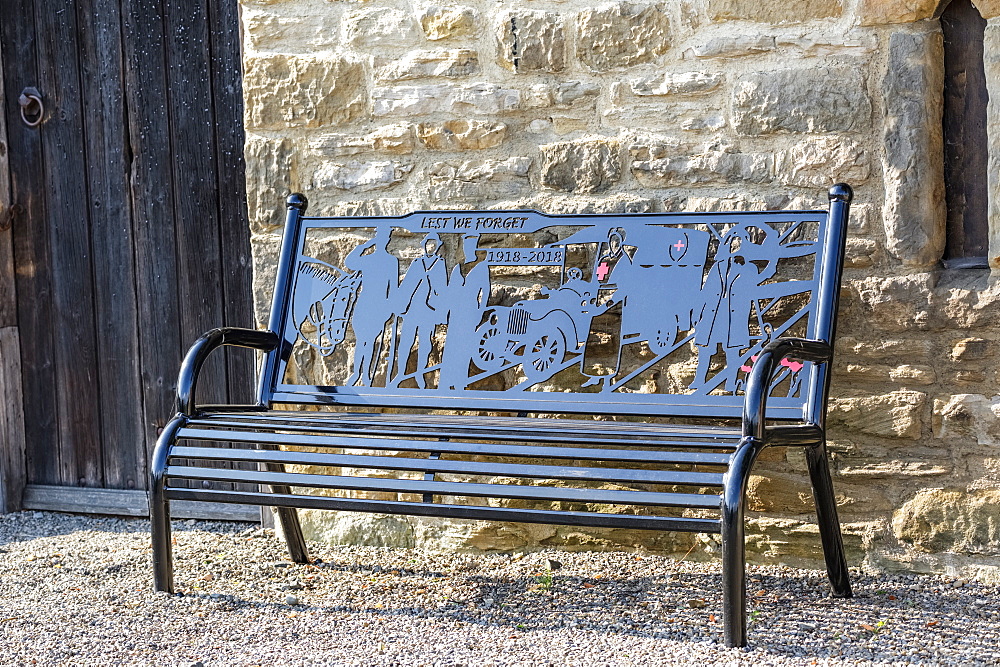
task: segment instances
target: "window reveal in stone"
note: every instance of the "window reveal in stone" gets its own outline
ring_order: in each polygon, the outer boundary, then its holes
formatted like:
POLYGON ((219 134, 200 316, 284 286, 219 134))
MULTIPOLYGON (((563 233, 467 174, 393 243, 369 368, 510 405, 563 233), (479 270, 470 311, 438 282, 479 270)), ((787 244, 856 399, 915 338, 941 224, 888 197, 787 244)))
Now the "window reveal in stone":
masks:
POLYGON ((988 98, 984 62, 984 39, 986 22, 969 0, 953 0, 944 11, 940 18, 944 40, 944 58, 945 74, 943 128, 944 140, 944 164, 947 206, 947 232, 945 263, 950 268, 985 267, 988 250, 987 179, 988 144, 986 116, 988 98))

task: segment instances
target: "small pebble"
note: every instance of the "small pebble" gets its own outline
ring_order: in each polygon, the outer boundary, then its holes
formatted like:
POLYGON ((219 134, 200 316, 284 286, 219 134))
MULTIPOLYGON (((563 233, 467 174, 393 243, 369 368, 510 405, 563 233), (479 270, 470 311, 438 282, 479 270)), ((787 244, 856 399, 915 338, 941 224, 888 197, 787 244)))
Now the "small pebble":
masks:
POLYGON ((285 603, 288 605, 295 605, 299 604, 299 599, 294 595, 290 594, 285 597, 285 603))

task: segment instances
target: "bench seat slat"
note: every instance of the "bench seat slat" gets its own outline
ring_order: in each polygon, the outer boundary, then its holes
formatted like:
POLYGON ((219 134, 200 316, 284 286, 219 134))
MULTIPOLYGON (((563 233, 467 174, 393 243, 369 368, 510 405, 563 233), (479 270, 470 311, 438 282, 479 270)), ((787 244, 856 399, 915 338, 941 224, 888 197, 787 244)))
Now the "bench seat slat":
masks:
POLYGON ((542 446, 421 440, 409 440, 388 438, 311 435, 307 438, 299 434, 212 430, 185 427, 179 431, 178 439, 202 441, 241 442, 275 445, 326 447, 338 448, 451 453, 456 454, 605 461, 618 461, 634 463, 663 463, 676 464, 729 465, 729 453, 656 451, 607 449, 595 447, 546 447, 542 446))
POLYGON ((656 506, 719 509, 721 498, 717 495, 690 493, 675 493, 623 490, 593 489, 435 481, 324 475, 235 470, 186 466, 167 466, 167 479, 190 479, 194 480, 349 490, 498 498, 656 506))
POLYGON ((320 413, 277 411, 266 411, 243 414, 229 413, 201 415, 191 421, 197 423, 223 421, 247 421, 256 426, 273 422, 296 424, 310 424, 317 427, 356 426, 398 428, 442 429, 464 432, 488 432, 496 437, 521 438, 526 434, 536 433, 543 437, 581 438, 586 437, 617 438, 626 440, 675 441, 717 441, 724 446, 739 440, 741 433, 740 428, 702 425, 679 425, 569 419, 444 415, 424 414, 362 413, 320 413))
POLYGON ((565 511, 490 507, 478 505, 464 505, 343 498, 320 496, 206 489, 168 488, 166 494, 171 500, 192 500, 227 503, 247 503, 267 506, 385 513, 405 515, 443 517, 476 520, 509 521, 579 526, 681 531, 707 533, 720 533, 720 522, 715 519, 565 511))
POLYGON ((342 423, 338 421, 308 423, 280 422, 262 422, 192 419, 187 428, 251 429, 258 431, 283 431, 301 433, 316 433, 370 435, 384 435, 402 437, 425 437, 475 439, 502 441, 535 442, 650 447, 671 447, 685 449, 727 450, 732 451, 736 449, 739 438, 711 439, 617 437, 612 434, 600 434, 578 433, 566 430, 521 432, 480 429, 471 426, 432 429, 424 426, 414 426, 342 423))
POLYGON ((553 479, 670 484, 722 487, 723 474, 713 473, 667 470, 646 470, 611 468, 592 468, 568 466, 511 464, 486 462, 377 456, 328 454, 324 453, 266 450, 229 449, 208 447, 175 447, 171 453, 171 458, 243 462, 270 463, 410 471, 553 479))

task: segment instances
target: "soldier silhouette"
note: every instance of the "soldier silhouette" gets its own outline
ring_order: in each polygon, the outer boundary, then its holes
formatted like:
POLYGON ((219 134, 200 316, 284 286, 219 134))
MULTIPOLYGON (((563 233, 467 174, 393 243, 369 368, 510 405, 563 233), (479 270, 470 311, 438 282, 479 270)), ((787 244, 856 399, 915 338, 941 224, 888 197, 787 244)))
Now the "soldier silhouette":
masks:
POLYGON ((478 235, 468 234, 462 237, 463 261, 454 267, 448 280, 447 297, 448 311, 447 315, 448 335, 443 353, 439 385, 443 389, 461 390, 466 388, 469 378, 469 364, 473 357, 476 342, 473 333, 480 323, 490 297, 490 284, 489 265, 478 256, 478 235))
POLYGON ((447 274, 444 261, 438 253, 442 242, 435 232, 424 237, 423 246, 424 253, 411 263, 399 286, 399 300, 395 303, 400 304, 401 310, 397 311, 402 320, 399 348, 398 368, 388 386, 397 388, 400 382, 407 377, 406 366, 414 341, 417 346, 416 370, 414 376, 417 386, 423 390, 426 384, 424 378, 436 325, 446 323, 447 312, 441 298, 447 287, 447 274))
POLYGON ((345 386, 370 386, 373 378, 375 364, 385 344, 384 327, 395 315, 394 299, 396 295, 399 270, 398 259, 389 252, 387 248, 392 232, 387 228, 379 228, 374 238, 358 246, 348 254, 344 261, 345 267, 360 274, 361 282, 352 311, 349 315, 356 340, 352 373, 345 386))
POLYGON ((597 345, 589 339, 580 366, 581 373, 589 378, 580 385, 584 387, 598 385, 601 391, 611 390, 611 380, 618 373, 621 357, 622 318, 628 296, 637 279, 641 279, 634 269, 631 256, 624 249, 625 230, 620 227, 609 229, 606 252, 600 256, 595 273, 598 280, 598 287, 602 284, 615 284, 615 291, 603 306, 605 310, 591 319, 591 332, 600 331, 611 336, 610 346, 615 350, 614 367, 607 367, 600 363, 601 357, 594 358, 593 348, 597 345))
MULTIPOLYGON (((721 344, 726 356, 727 391, 738 391, 736 371, 742 364, 742 352, 751 345, 749 326, 752 307, 756 291, 767 275, 773 274, 773 270, 764 274, 750 259, 764 259, 753 247, 759 245, 751 242, 751 230, 743 223, 728 231, 722 238, 702 289, 703 305, 696 328, 694 342, 699 348, 695 378, 690 387, 698 391, 705 385, 712 357, 721 344)), ((768 258, 772 264, 776 258, 768 258)))

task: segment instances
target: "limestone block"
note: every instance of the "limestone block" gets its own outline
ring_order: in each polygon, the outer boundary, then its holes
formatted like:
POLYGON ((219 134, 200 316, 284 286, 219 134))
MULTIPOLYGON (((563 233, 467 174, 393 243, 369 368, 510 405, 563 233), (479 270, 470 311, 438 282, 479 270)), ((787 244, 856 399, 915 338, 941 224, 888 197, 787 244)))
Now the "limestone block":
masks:
POLYGON ((316 206, 311 203, 310 210, 314 209, 321 214, 335 216, 400 216, 428 207, 423 201, 409 197, 400 198, 380 196, 376 199, 353 201, 335 200, 327 211, 321 200, 316 206))
POLYGON ((775 173, 782 182, 789 185, 816 188, 828 188, 837 182, 846 182, 855 186, 867 181, 871 173, 868 155, 861 144, 851 139, 843 137, 820 137, 800 141, 788 150, 778 152, 775 157, 775 173))
POLYGON ((936 382, 936 373, 931 366, 919 364, 902 364, 890 370, 890 380, 898 384, 909 385, 929 385, 936 382))
POLYGON ((953 347, 951 355, 954 360, 959 361, 971 361, 987 359, 994 356, 994 349, 995 345, 990 341, 980 338, 965 338, 956 342, 953 347))
POLYGON ((304 46, 319 50, 331 49, 338 40, 338 23, 335 16, 325 12, 305 16, 300 13, 257 11, 245 7, 242 16, 244 43, 248 51, 300 51, 304 46))
POLYGON ((409 52, 399 58, 377 57, 375 61, 376 66, 374 73, 376 79, 381 82, 391 82, 430 77, 458 78, 478 73, 480 69, 478 52, 468 49, 441 49, 437 50, 409 52))
POLYGON ((871 220, 875 214, 872 204, 862 203, 860 204, 852 204, 850 212, 850 218, 848 222, 848 230, 849 234, 858 235, 867 235, 871 227, 871 220))
POLYGON ((273 138, 247 133, 244 145, 246 168, 247 200, 250 225, 254 231, 261 231, 283 225, 285 213, 284 200, 292 190, 292 172, 296 153, 293 141, 287 138, 273 138))
POLYGON ((377 88, 372 91, 373 115, 377 117, 392 116, 415 116, 431 114, 442 111, 449 111, 457 114, 470 113, 481 115, 496 115, 518 110, 521 106, 522 96, 519 90, 504 88, 491 82, 464 86, 438 85, 412 86, 397 86, 377 88))
POLYGON ((976 272, 958 272, 957 275, 943 277, 933 294, 933 313, 935 318, 931 323, 941 329, 952 331, 985 327, 996 327, 1000 322, 1000 281, 975 275, 976 272))
POLYGON ((417 135, 420 142, 428 148, 439 150, 478 150, 498 147, 507 137, 507 126, 503 123, 461 119, 447 121, 436 124, 420 124, 417 128, 417 135))
POLYGON ((473 8, 466 6, 441 6, 433 5, 423 9, 419 16, 419 23, 427 40, 436 41, 474 34, 476 22, 476 13, 473 8))
POLYGON ((562 19, 558 14, 537 10, 519 10, 501 15, 497 24, 496 33, 499 61, 502 66, 516 72, 528 72, 532 71, 555 72, 563 71, 565 64, 566 38, 562 19))
POLYGON ((988 20, 998 18, 1000 18, 1000 0, 975 0, 973 4, 983 18, 988 20))
POLYGON ((757 72, 744 76, 735 87, 732 103, 734 127, 738 133, 748 135, 762 135, 777 132, 822 132, 839 133, 863 131, 871 126, 872 105, 864 86, 847 84, 857 79, 857 68, 825 67, 757 72))
POLYGON ((861 26, 911 23, 931 18, 942 3, 938 0, 907 0, 903 2, 889 2, 885 0, 860 0, 855 12, 861 26))
POLYGON ((319 155, 327 157, 340 157, 357 155, 373 151, 381 151, 396 154, 407 154, 412 152, 415 144, 412 125, 407 123, 385 125, 372 132, 364 135, 325 134, 309 139, 309 149, 319 155))
MULTIPOLYGON (((899 276, 875 277, 849 281, 849 291, 857 294, 860 313, 864 318, 865 324, 875 326, 881 332, 898 332, 911 330, 915 327, 927 328, 930 324, 933 283, 933 277, 926 273, 899 276)), ((868 341, 873 344, 877 341, 868 341)))
POLYGON ((934 399, 934 431, 937 438, 958 438, 967 441, 973 438, 980 445, 1000 445, 1000 397, 988 398, 980 394, 957 394, 949 397, 934 399))
POLYGON ((709 18, 713 21, 744 20, 769 24, 798 23, 818 19, 840 17, 843 11, 842 3, 838 0, 805 0, 793 2, 770 2, 758 0, 707 0, 706 7, 709 18))
POLYGON ((718 89, 724 80, 724 74, 716 72, 687 72, 679 74, 672 74, 668 72, 661 75, 631 80, 629 84, 633 94, 639 96, 689 95, 708 92, 718 89))
POLYGON ((830 399, 828 414, 828 422, 831 427, 844 427, 879 437, 918 439, 921 435, 926 394, 920 392, 902 390, 874 396, 860 396, 830 399))
POLYGON ((800 34, 780 34, 775 36, 775 44, 778 49, 784 49, 789 47, 800 50, 806 55, 818 57, 825 57, 844 54, 872 54, 878 49, 878 41, 876 36, 870 31, 842 34, 833 34, 823 31, 811 31, 800 34))
POLYGON ((595 8, 581 11, 577 18, 577 55, 581 62, 596 71, 603 71, 652 61, 667 51, 671 42, 668 14, 659 5, 616 2, 602 4, 595 8))
POLYGON ((594 197, 569 196, 561 195, 540 195, 518 201, 518 206, 527 209, 531 209, 550 214, 598 214, 621 213, 646 213, 654 211, 654 203, 652 199, 642 197, 629 193, 609 193, 594 197))
MULTIPOLYGON (((896 484, 901 480, 908 480, 921 481, 927 478, 938 477, 952 474, 952 467, 943 463, 924 460, 899 460, 894 459, 869 462, 858 465, 838 465, 837 478, 847 478, 858 481, 869 480, 893 480, 896 484)), ((915 453, 914 457, 920 455, 915 453)))
POLYGON ((670 157, 652 157, 661 153, 657 150, 650 152, 645 145, 632 145, 630 152, 634 158, 630 170, 640 184, 649 187, 666 187, 696 184, 721 184, 743 182, 762 183, 772 181, 774 172, 773 155, 766 153, 739 153, 723 151, 710 151, 697 155, 670 157))
POLYGON ((351 512, 333 512, 313 510, 297 510, 305 539, 329 544, 405 548, 415 547, 414 529, 407 517, 351 512))
MULTIPOLYGON (((987 177, 988 183, 989 255, 990 267, 995 271, 1000 270, 1000 20, 993 18, 987 25, 984 42, 984 62, 989 100, 987 106, 987 131, 989 147, 987 177)), ((989 14, 994 17, 1000 16, 1000 4, 991 0, 989 4, 989 14)), ((983 16, 987 17, 987 12, 980 7, 983 16)), ((981 0, 977 0, 978 7, 981 0)))
POLYGON ((893 514, 892 527, 894 536, 899 540, 921 551, 995 555, 1000 553, 1000 522, 996 521, 1000 513, 1000 489, 980 489, 969 492, 958 489, 926 489, 920 491, 893 514))
POLYGON ((362 112, 365 98, 364 70, 360 63, 343 58, 322 59, 296 56, 272 55, 268 56, 249 56, 243 61, 245 69, 243 83, 247 129, 282 129, 290 127, 328 127, 352 120, 362 112))
POLYGON ((755 474, 751 477, 747 490, 748 510, 758 512, 778 512, 792 514, 800 514, 811 511, 814 507, 811 488, 807 475, 768 471, 755 474))
POLYGON ((542 161, 541 168, 541 183, 547 187, 570 192, 583 193, 601 192, 617 182, 621 176, 621 165, 620 146, 618 142, 600 139, 571 142, 561 142, 541 146, 542 161))
MULTIPOLYGON (((794 519, 765 517, 755 517, 747 520, 746 533, 747 558, 749 562, 764 563, 780 563, 796 567, 822 568, 822 549, 817 525, 794 519)), ((864 554, 861 531, 853 529, 851 525, 842 525, 844 545, 849 562, 859 562, 864 554)))
POLYGON ((584 99, 594 100, 601 92, 601 86, 596 83, 571 80, 554 83, 545 83, 532 85, 528 90, 524 99, 524 107, 529 108, 568 108, 578 101, 584 99))
POLYGON ((777 210, 783 208, 786 201, 784 195, 775 195, 759 197, 749 197, 743 194, 735 194, 726 196, 706 197, 692 197, 688 196, 672 197, 664 199, 664 210, 668 212, 695 212, 758 211, 777 210))
POLYGON ((370 48, 383 49, 387 47, 402 47, 418 45, 420 37, 417 25, 412 14, 398 9, 382 7, 370 7, 349 12, 343 19, 343 37, 345 43, 355 48, 366 49, 370 48))
POLYGON ((313 189, 324 189, 329 187, 354 192, 364 192, 388 188, 402 181, 413 168, 413 164, 404 164, 393 161, 370 161, 364 162, 353 160, 345 164, 329 163, 321 165, 313 175, 312 184, 313 189))
POLYGON ((883 82, 886 111, 884 138, 885 150, 883 167, 886 193, 883 215, 887 246, 890 253, 910 267, 930 267, 940 259, 944 248, 946 215, 944 191, 942 126, 943 42, 940 32, 916 33, 896 32, 890 36, 887 70, 883 82))
POLYGON ((849 238, 846 245, 845 260, 845 267, 854 268, 866 268, 872 266, 874 262, 874 258, 878 250, 878 246, 876 242, 870 239, 862 238, 849 238))
POLYGON ((711 38, 686 49, 683 54, 684 59, 699 58, 705 59, 714 58, 731 58, 747 56, 773 51, 775 47, 775 37, 767 35, 751 35, 737 34, 711 38))
POLYGON ((513 157, 501 160, 465 161, 459 163, 441 162, 430 165, 426 170, 421 181, 427 184, 427 198, 432 201, 450 201, 456 199, 498 199, 514 197, 526 194, 531 189, 528 176, 532 160, 527 157, 513 157))
POLYGON ((269 231, 264 233, 251 233, 251 246, 253 267, 251 289, 254 307, 255 319, 258 325, 266 326, 271 304, 281 242, 281 228, 273 228, 269 231))
POLYGON ((908 338, 897 338, 882 336, 871 338, 864 337, 858 338, 844 335, 838 337, 836 345, 836 354, 890 362, 900 359, 911 358, 925 359, 930 358, 933 353, 933 347, 931 341, 908 338))

